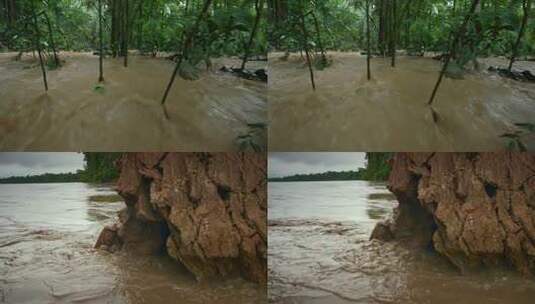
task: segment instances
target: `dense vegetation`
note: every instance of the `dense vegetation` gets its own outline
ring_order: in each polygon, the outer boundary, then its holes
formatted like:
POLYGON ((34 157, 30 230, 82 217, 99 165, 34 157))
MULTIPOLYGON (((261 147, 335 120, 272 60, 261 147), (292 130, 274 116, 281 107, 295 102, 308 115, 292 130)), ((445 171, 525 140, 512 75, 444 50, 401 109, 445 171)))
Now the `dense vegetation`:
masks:
POLYGON ((364 169, 361 168, 357 171, 338 171, 340 172, 330 171, 322 173, 302 174, 298 174, 290 176, 278 178, 270 178, 269 181, 274 182, 280 182, 303 181, 335 181, 358 180, 363 180, 363 173, 364 169))
POLYGON ((61 173, 57 174, 47 173, 38 175, 16 176, 4 178, 0 179, 0 184, 23 183, 62 183, 75 182, 98 183, 114 182, 118 177, 118 171, 115 165, 115 161, 120 157, 122 153, 84 153, 84 157, 85 163, 84 170, 79 170, 75 173, 61 173))
POLYGON ((81 174, 81 179, 83 182, 96 183, 111 182, 117 179, 119 175, 115 162, 123 153, 99 153, 93 152, 91 153, 84 153, 85 167, 81 174))
MULTIPOLYGON (((264 6, 265 1, 247 0, 227 0, 223 1, 199 0, 48 0, 2 0, 0 4, 0 42, 4 48, 15 50, 34 50, 36 38, 41 38, 40 45, 45 48, 51 47, 52 39, 57 49, 79 51, 98 50, 100 46, 99 27, 99 3, 102 7, 103 39, 105 51, 118 55, 125 55, 127 49, 137 49, 144 53, 154 54, 162 51, 174 52, 180 49, 181 41, 188 30, 195 26, 198 17, 204 6, 208 5, 207 17, 200 22, 192 53, 199 57, 243 54, 250 38, 250 33, 256 18, 255 4, 264 6), (34 28, 33 17, 37 17, 39 37, 34 28)), ((262 30, 265 26, 265 18, 261 18, 255 38, 252 43, 251 54, 265 54, 267 45, 266 33, 262 30)))
POLYGON ((358 180, 379 181, 383 181, 387 180, 391 170, 388 161, 391 157, 393 153, 366 153, 366 168, 360 168, 356 171, 330 171, 322 173, 300 174, 277 178, 270 178, 269 181, 274 182, 310 181, 337 181, 358 180))
POLYGON ((46 68, 58 68, 61 64, 59 50, 85 51, 94 50, 100 56, 98 82, 104 81, 103 58, 107 55, 124 58, 124 67, 128 66, 129 50, 136 49, 142 54, 150 54, 155 57, 159 52, 171 52, 175 54, 168 58, 176 61, 176 69, 172 75, 162 100, 163 105, 177 73, 184 79, 192 80, 197 78, 196 71, 198 63, 204 63, 210 67, 210 58, 224 56, 239 56, 243 59, 240 71, 244 71, 246 62, 254 55, 261 55, 267 53, 266 23, 262 15, 265 5, 265 0, 181 0, 16 0, 5 0, 0 2, 0 49, 14 50, 20 52, 37 51, 42 72, 45 90, 48 90, 46 68))
POLYGON ((367 159, 366 169, 363 173, 363 179, 373 181, 382 181, 387 180, 390 174, 391 169, 390 165, 388 161, 392 156, 393 153, 379 153, 375 152, 373 153, 366 153, 366 161, 367 159))
POLYGON ((318 53, 327 50, 355 51, 367 49, 367 27, 366 9, 369 5, 371 49, 373 53, 390 55, 394 49, 402 49, 414 54, 421 54, 426 51, 447 52, 452 38, 463 22, 472 5, 476 2, 474 16, 471 20, 457 52, 459 60, 464 62, 475 56, 496 55, 510 56, 514 48, 518 46, 518 55, 533 55, 535 51, 535 23, 529 22, 523 26, 526 7, 531 7, 531 0, 495 0, 491 1, 455 0, 416 0, 410 1, 396 0, 325 0, 321 1, 309 0, 272 0, 270 10, 270 44, 277 50, 302 51, 307 46, 318 53), (517 46, 518 35, 524 27, 521 44, 517 46), (305 37, 308 43, 304 44, 305 37))
POLYGON ((61 173, 57 174, 47 173, 38 175, 18 176, 9 177, 0 179, 0 184, 16 184, 39 183, 60 183, 81 182, 81 176, 80 171, 76 173, 61 173))

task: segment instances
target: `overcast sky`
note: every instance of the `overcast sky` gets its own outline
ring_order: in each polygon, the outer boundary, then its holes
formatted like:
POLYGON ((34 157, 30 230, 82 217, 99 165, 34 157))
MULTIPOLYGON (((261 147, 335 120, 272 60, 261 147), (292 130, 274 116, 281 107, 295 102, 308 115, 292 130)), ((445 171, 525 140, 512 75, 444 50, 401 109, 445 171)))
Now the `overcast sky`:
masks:
POLYGON ((288 153, 269 153, 268 174, 269 177, 282 177, 296 174, 311 173, 320 173, 328 171, 339 171, 358 170, 358 168, 365 167, 365 153, 336 153, 332 152, 318 153, 313 152, 293 153, 288 153))
POLYGON ((0 155, 0 177, 21 176, 32 175, 46 173, 60 173, 75 172, 79 169, 83 169, 84 165, 83 154, 79 153, 50 153, 46 152, 36 153, 24 152, 14 153, 2 152, 0 155))

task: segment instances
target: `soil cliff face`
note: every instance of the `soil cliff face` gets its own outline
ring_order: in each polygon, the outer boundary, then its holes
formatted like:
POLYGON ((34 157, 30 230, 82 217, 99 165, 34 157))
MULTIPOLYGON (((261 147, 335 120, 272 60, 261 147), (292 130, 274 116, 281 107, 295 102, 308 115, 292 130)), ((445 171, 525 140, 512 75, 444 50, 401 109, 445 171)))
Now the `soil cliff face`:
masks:
POLYGON ((265 283, 267 279, 267 227, 266 158, 264 154, 248 153, 130 153, 124 155, 118 162, 121 171, 117 186, 118 193, 125 199, 126 207, 120 214, 120 222, 103 230, 95 246, 112 251, 122 249, 144 254, 155 254, 165 252, 181 263, 200 280, 218 277, 240 275, 254 282, 265 283))
POLYGON ((389 188, 396 196, 399 203, 392 221, 377 225, 371 237, 386 240, 395 239, 405 239, 422 246, 431 246, 462 270, 483 265, 511 265, 527 276, 535 273, 535 154, 504 152, 502 153, 397 153, 391 161, 392 170, 389 180, 389 188))

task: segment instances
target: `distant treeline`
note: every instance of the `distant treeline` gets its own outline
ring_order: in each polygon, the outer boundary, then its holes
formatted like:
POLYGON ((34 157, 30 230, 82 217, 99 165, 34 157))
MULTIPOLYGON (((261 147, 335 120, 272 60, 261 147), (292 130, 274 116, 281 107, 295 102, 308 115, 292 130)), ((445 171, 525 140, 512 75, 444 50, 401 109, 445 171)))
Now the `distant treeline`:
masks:
POLYGON ((269 182, 281 182, 304 181, 338 181, 357 180, 380 181, 387 180, 390 173, 390 166, 387 161, 392 157, 392 153, 366 153, 366 168, 359 168, 358 171, 343 171, 339 172, 331 171, 322 173, 304 174, 298 174, 290 176, 278 178, 269 178, 269 182))
POLYGON ((84 153, 84 157, 85 163, 84 170, 79 170, 75 173, 61 173, 57 174, 47 173, 39 175, 17 176, 9 177, 0 179, 0 184, 4 184, 13 183, 17 184, 28 183, 64 183, 75 182, 98 183, 114 182, 118 177, 118 171, 115 165, 115 161, 120 157, 122 153, 84 153))
POLYGON ((359 171, 343 171, 339 172, 331 171, 322 173, 304 174, 300 174, 279 178, 270 178, 269 181, 274 182, 279 182, 302 181, 335 181, 358 180, 363 180, 363 173, 364 169, 360 168, 359 171))
POLYGON ((9 177, 0 179, 0 184, 13 184, 36 183, 60 183, 81 182, 80 174, 81 170, 76 173, 61 173, 57 174, 47 173, 39 175, 17 176, 9 177))

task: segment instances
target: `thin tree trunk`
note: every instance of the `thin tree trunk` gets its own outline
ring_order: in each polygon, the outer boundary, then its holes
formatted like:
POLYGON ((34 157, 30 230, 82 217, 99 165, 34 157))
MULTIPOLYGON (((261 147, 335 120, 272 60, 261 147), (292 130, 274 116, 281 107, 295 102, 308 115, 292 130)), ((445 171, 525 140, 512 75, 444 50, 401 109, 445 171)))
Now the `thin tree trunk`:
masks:
POLYGON ((370 33, 370 5, 369 1, 371 0, 366 0, 366 23, 367 31, 366 29, 367 43, 367 79, 371 81, 371 70, 370 66, 371 56, 370 33))
POLYGON ((392 13, 391 24, 391 35, 390 33, 391 39, 391 57, 392 55, 391 62, 391 66, 394 67, 396 66, 396 46, 397 26, 396 5, 396 0, 392 0, 392 8, 391 15, 392 13))
POLYGON ((322 58, 322 63, 325 64, 327 63, 326 51, 325 50, 322 42, 320 29, 318 20, 314 12, 311 13, 311 14, 313 18, 315 26, 318 42, 318 46, 319 46, 322 58))
POLYGON ((123 34, 124 36, 124 67, 128 67, 128 50, 129 30, 129 1, 125 0, 125 26, 125 30, 123 34))
POLYGON ((111 28, 110 43, 112 50, 112 56, 115 58, 117 55, 117 0, 111 0, 111 17, 112 15, 111 24, 111 28))
POLYGON ((244 58, 243 58, 241 66, 241 70, 244 70, 250 53, 250 48, 251 50, 257 31, 258 27, 261 17, 262 10, 264 6, 264 0, 256 0, 255 4, 256 12, 256 16, 252 31, 248 42, 247 47, 245 50, 244 58))
POLYGON ((34 28, 36 36, 36 45, 38 53, 40 64, 41 70, 42 72, 45 89, 45 91, 48 91, 48 86, 46 72, 43 60, 41 51, 40 38, 40 32, 38 26, 37 20, 37 16, 35 12, 35 9, 33 1, 31 3, 31 7, 32 11, 34 28))
POLYGON ((428 105, 432 105, 436 96, 439 87, 442 81, 451 59, 455 54, 456 49, 461 38, 464 34, 467 28, 469 22, 471 18, 474 13, 476 8, 480 1, 481 0, 473 0, 472 5, 463 23, 459 29, 451 45, 444 64, 440 73, 439 78, 434 88, 431 96, 429 100, 428 105))
MULTIPOLYGON (((182 53, 178 60, 174 70, 171 76, 171 78, 168 84, 161 102, 162 105, 165 105, 166 100, 168 96, 170 90, 173 84, 181 64, 184 59, 187 59, 187 52, 190 47, 193 40, 193 35, 197 32, 201 22, 205 17, 211 4, 212 4, 213 0, 205 0, 204 6, 199 15, 194 25, 191 30, 187 33, 182 46, 182 53)), ((166 118, 170 118, 168 114, 164 106, 164 113, 166 118)))
POLYGON ((303 35, 304 46, 303 46, 305 51, 307 64, 309 69, 310 77, 313 90, 316 90, 316 87, 314 77, 313 69, 309 52, 308 45, 308 33, 306 27, 304 14, 302 12, 301 17, 301 24, 303 35))
POLYGON ((49 34, 49 38, 51 43, 51 47, 53 51, 54 58, 56 66, 57 67, 61 66, 60 65, 60 62, 57 53, 53 36, 52 28, 50 20, 47 13, 45 11, 44 13, 45 18, 47 25, 49 34))
POLYGON ((520 46, 525 30, 529 17, 529 12, 531 8, 531 0, 524 0, 523 3, 523 7, 524 15, 522 21, 521 27, 516 41, 512 51, 512 55, 510 59, 510 64, 509 62, 508 70, 511 71, 516 58, 518 54, 518 50, 520 46))
POLYGON ((103 82, 104 81, 103 74, 103 39, 102 18, 102 5, 101 0, 98 0, 99 20, 99 38, 100 42, 99 49, 99 82, 103 82))

